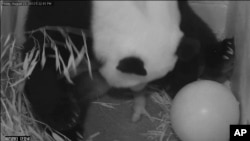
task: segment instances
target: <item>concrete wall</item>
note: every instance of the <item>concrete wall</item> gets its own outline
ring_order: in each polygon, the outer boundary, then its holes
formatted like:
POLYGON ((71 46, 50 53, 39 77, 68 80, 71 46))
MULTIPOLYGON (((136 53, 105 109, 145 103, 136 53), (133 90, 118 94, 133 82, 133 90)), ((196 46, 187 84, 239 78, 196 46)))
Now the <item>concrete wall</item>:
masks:
POLYGON ((234 36, 235 38, 235 43, 236 47, 235 54, 236 56, 235 61, 234 72, 232 82, 232 88, 237 97, 240 102, 241 106, 241 124, 250 124, 250 1, 231 1, 230 4, 228 15, 229 15, 227 27, 227 35, 230 36, 234 36))
POLYGON ((216 35, 217 35, 218 39, 222 39, 225 38, 225 30, 227 18, 227 14, 228 6, 229 2, 227 1, 189 1, 189 2, 191 6, 198 15, 211 27, 216 35))

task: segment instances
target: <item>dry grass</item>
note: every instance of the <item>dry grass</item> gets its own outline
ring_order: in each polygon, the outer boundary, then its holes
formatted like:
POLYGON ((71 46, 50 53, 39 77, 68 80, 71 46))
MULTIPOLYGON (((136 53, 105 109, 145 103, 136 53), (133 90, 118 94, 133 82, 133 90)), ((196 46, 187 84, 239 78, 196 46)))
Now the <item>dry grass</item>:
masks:
POLYGON ((13 35, 9 35, 5 38, 1 37, 2 48, 1 57, 1 140, 4 140, 5 135, 11 135, 9 136, 16 135, 20 136, 23 135, 31 135, 33 139, 42 140, 41 132, 37 127, 36 121, 35 121, 29 108, 30 107, 27 100, 24 95, 23 91, 23 87, 25 82, 24 80, 28 77, 28 73, 33 71, 32 70, 36 64, 35 60, 33 61, 29 60, 29 57, 34 55, 33 51, 27 55, 24 62, 21 61, 20 46, 16 46, 16 40, 11 36, 13 35))
POLYGON ((13 35, 9 34, 8 36, 4 37, 1 36, 1 101, 1 140, 5 140, 5 136, 22 136, 27 135, 31 136, 32 140, 38 141, 49 140, 65 140, 66 138, 58 132, 52 129, 48 126, 45 127, 53 133, 50 135, 46 132, 38 127, 39 124, 45 124, 35 120, 30 109, 31 109, 28 101, 25 97, 23 89, 24 89, 25 81, 31 74, 36 65, 40 65, 44 66, 46 62, 45 51, 43 50, 41 57, 40 54, 41 48, 45 48, 49 44, 52 49, 54 49, 55 53, 56 67, 67 79, 70 83, 71 81, 70 76, 76 74, 78 65, 79 65, 83 59, 88 66, 89 72, 91 76, 91 68, 89 58, 87 52, 85 35, 83 31, 78 29, 67 27, 66 28, 60 27, 45 27, 26 33, 30 35, 29 38, 33 39, 35 46, 25 56, 22 62, 21 55, 21 50, 22 46, 17 46, 16 41, 13 35), (84 43, 82 50, 78 51, 76 47, 72 41, 68 33, 70 33, 82 36, 84 43), (60 32, 65 39, 64 43, 56 41, 47 34, 46 30, 52 30, 60 32), (69 61, 65 63, 60 55, 57 46, 62 45, 66 47, 70 53, 69 61), (33 34, 37 32, 41 32, 44 36, 44 43, 42 47, 38 44, 38 40, 34 38, 33 34), (41 59, 41 64, 38 64, 39 59, 41 59))
POLYGON ((179 140, 173 131, 170 120, 170 114, 172 102, 171 98, 168 95, 165 90, 155 90, 155 91, 151 96, 152 101, 156 103, 160 106, 163 111, 159 113, 160 118, 156 119, 158 120, 159 124, 155 130, 151 130, 144 134, 145 135, 153 141, 179 141, 179 140))

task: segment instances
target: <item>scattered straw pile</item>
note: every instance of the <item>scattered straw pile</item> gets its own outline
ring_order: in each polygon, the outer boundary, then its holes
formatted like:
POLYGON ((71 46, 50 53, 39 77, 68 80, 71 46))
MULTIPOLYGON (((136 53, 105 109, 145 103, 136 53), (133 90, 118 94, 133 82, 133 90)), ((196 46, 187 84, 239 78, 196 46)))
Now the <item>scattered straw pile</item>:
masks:
POLYGON ((29 38, 33 38, 35 43, 39 42, 31 34, 38 32, 42 32, 44 36, 44 43, 42 47, 39 44, 35 44, 32 50, 29 51, 25 56, 22 62, 21 52, 22 46, 17 46, 16 41, 13 35, 9 34, 8 36, 1 36, 1 102, 1 140, 5 140, 5 136, 22 136, 26 135, 31 136, 31 139, 36 141, 51 140, 64 140, 56 134, 61 134, 47 126, 47 130, 51 130, 52 136, 46 133, 45 131, 38 128, 38 124, 45 124, 38 121, 36 121, 32 115, 31 108, 24 94, 24 88, 25 80, 29 77, 36 65, 40 65, 44 66, 46 62, 45 52, 43 51, 41 54, 41 47, 46 48, 48 44, 55 52, 56 68, 66 77, 69 82, 72 82, 70 78, 70 74, 76 73, 76 69, 78 65, 83 61, 81 60, 86 60, 89 70, 91 69, 88 56, 86 53, 86 43, 85 34, 81 30, 67 27, 68 28, 52 27, 45 27, 37 29, 31 32, 26 33, 30 35, 29 38), (68 33, 72 33, 74 34, 81 35, 85 44, 80 52, 77 50, 68 33), (46 32, 48 30, 52 30, 60 32, 65 38, 65 43, 61 43, 52 39, 46 32), (58 44, 63 45, 69 50, 70 54, 69 61, 65 63, 59 53, 57 46, 58 44), (38 64, 39 59, 41 59, 41 64, 38 64), (77 54, 76 56, 73 54, 77 54))
POLYGON ((151 99, 160 106, 163 110, 163 112, 161 113, 159 113, 160 118, 154 118, 159 121, 161 122, 155 130, 148 131, 147 133, 143 134, 153 141, 179 141, 179 140, 176 135, 175 135, 171 126, 170 117, 171 101, 172 101, 171 99, 165 91, 157 91, 151 95, 151 99))
MULTIPOLYGON (((10 136, 16 135, 17 136, 28 135, 32 136, 33 139, 38 140, 43 140, 43 133, 39 130, 30 110, 28 102, 24 95, 23 91, 23 87, 26 79, 29 73, 31 73, 33 68, 36 63, 36 61, 29 60, 29 55, 27 55, 25 63, 21 61, 20 46, 16 46, 16 42, 12 35, 9 35, 5 38, 1 36, 1 45, 2 43, 1 50, 2 50, 1 55, 1 140, 5 140, 5 136, 9 135, 10 136)), ((34 56, 34 51, 33 54, 34 56)))

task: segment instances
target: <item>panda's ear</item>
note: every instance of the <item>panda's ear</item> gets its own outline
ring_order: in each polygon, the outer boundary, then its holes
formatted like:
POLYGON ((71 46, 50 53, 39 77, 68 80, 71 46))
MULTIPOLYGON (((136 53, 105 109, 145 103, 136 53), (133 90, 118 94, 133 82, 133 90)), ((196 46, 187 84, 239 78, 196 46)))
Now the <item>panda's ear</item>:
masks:
POLYGON ((201 45, 200 46, 200 42, 196 39, 191 38, 183 37, 180 43, 176 53, 179 59, 183 61, 188 61, 192 59, 198 54, 199 54, 201 45))

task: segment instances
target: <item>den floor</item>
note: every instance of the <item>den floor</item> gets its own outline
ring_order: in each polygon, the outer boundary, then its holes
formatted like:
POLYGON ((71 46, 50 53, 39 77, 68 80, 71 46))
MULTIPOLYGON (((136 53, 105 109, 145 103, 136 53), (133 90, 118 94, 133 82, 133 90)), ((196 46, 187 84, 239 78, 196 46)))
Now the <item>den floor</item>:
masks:
POLYGON ((150 97, 148 97, 147 102, 147 110, 152 117, 155 117, 155 120, 151 120, 146 116, 142 116, 140 120, 136 122, 132 122, 133 104, 132 99, 119 99, 108 96, 106 96, 93 103, 90 107, 88 116, 86 122, 85 129, 85 133, 86 137, 92 136, 94 141, 160 141, 160 134, 163 129, 164 131, 164 125, 168 130, 164 133, 170 135, 164 137, 164 141, 169 137, 169 141, 177 141, 176 137, 172 133, 167 126, 166 119, 162 121, 156 119, 161 119, 167 111, 164 112, 161 106, 150 97), (150 138, 149 134, 150 132, 157 136, 154 138, 150 138), (103 103, 112 103, 111 107, 103 105, 103 103), (163 128, 158 128, 161 124, 163 128))

